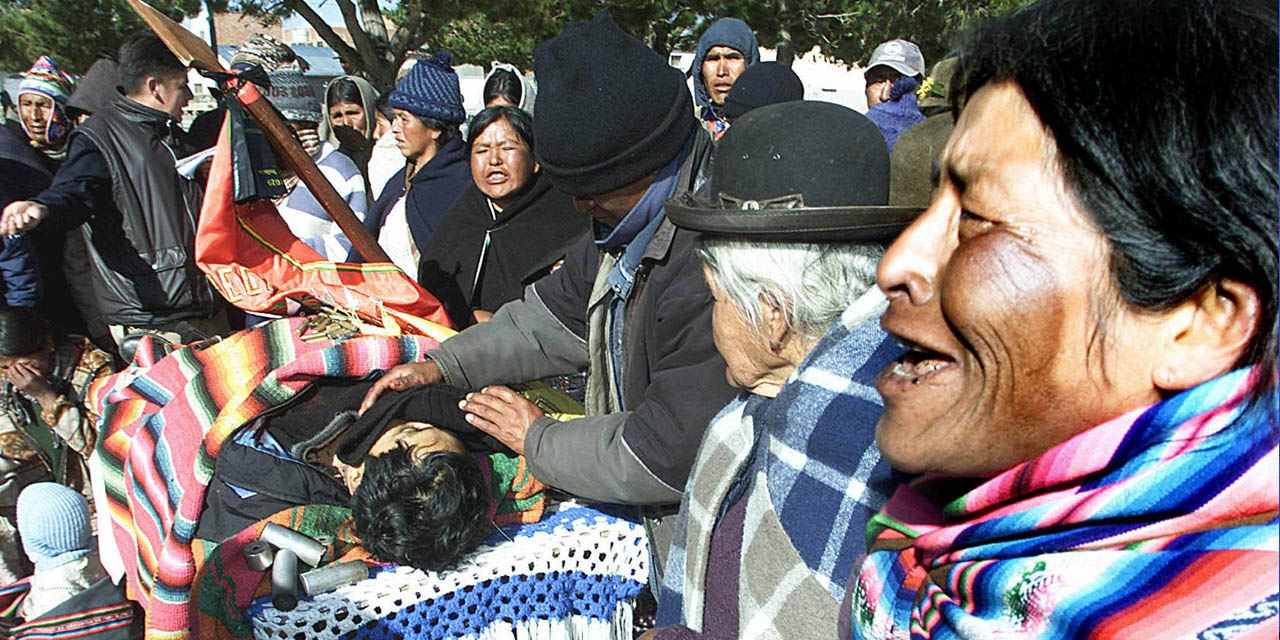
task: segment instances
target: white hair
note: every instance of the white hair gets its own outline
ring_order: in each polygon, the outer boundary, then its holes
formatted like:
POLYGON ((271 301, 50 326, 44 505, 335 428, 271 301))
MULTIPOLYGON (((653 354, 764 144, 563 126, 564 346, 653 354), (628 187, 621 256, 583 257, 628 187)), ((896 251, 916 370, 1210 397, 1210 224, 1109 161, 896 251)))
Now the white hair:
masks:
POLYGON ((789 329, 811 339, 821 338, 851 303, 875 286, 876 269, 885 249, 882 245, 871 243, 806 243, 746 240, 704 236, 699 240, 696 250, 699 257, 708 267, 716 284, 726 295, 743 320, 758 331, 764 332, 764 320, 759 302, 763 300, 782 310, 789 329))

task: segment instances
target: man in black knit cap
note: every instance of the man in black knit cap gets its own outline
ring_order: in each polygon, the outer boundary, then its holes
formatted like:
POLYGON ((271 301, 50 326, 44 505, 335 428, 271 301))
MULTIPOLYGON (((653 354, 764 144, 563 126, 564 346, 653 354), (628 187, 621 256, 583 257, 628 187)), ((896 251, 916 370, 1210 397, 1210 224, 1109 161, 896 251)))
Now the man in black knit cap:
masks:
MULTIPOLYGON (((677 229, 665 219, 664 199, 697 188, 706 169, 710 140, 695 120, 682 75, 602 12, 592 22, 570 24, 562 34, 538 46, 533 64, 539 86, 534 123, 537 159, 556 187, 573 195, 577 209, 595 219, 595 234, 570 250, 563 267, 527 288, 522 299, 503 305, 489 322, 476 325, 445 341, 427 362, 393 367, 370 392, 366 406, 384 389, 402 389, 440 380, 475 391, 462 404, 470 422, 527 457, 534 475, 547 484, 588 499, 650 506, 655 518, 677 507, 706 424, 734 395, 724 376, 725 364, 713 345, 710 321, 712 299, 692 249, 695 233, 677 229), (588 371, 587 417, 561 422, 546 416, 504 384, 582 371, 588 371)), ((663 554, 667 542, 658 532, 652 549, 663 554)))

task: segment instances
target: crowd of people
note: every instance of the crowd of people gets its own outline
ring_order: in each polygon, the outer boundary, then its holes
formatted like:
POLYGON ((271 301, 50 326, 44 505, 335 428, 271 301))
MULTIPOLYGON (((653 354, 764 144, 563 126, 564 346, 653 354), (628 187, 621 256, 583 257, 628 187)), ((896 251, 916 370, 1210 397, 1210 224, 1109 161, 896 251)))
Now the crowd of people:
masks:
MULTIPOLYGON (((1276 396, 1280 189, 1275 7, 1251 0, 1043 0, 971 28, 931 70, 914 42, 889 38, 865 63, 867 112, 805 99, 803 82, 788 66, 764 61, 748 23, 721 17, 702 32, 689 73, 682 73, 603 13, 537 46, 531 72, 496 62, 484 82, 484 109, 468 117, 449 53, 414 58, 385 95, 359 75, 338 76, 317 93, 306 80, 307 63, 282 42, 256 35, 231 57, 232 74, 256 83, 323 175, 392 263, 437 298, 458 332, 419 362, 394 366, 373 380, 335 382, 225 447, 195 534, 217 542, 286 507, 317 502, 352 506, 355 530, 374 557, 434 572, 456 566, 491 532, 486 503, 496 476, 469 453, 517 455, 539 484, 580 499, 633 506, 648 533, 656 622, 644 638, 1268 637, 1280 627, 1280 411, 1276 396), (552 416, 513 387, 518 382, 580 376, 581 417, 552 416)), ((189 345, 269 320, 231 308, 195 262, 205 172, 180 161, 219 142, 227 105, 179 126, 191 95, 185 67, 155 34, 138 34, 76 79, 44 55, 25 74, 0 135, 0 373, 0 581, 29 580, 24 620, 124 602, 99 562, 91 531, 99 419, 87 397, 91 381, 126 364, 138 337, 189 345)), ((270 198, 292 234, 326 262, 366 262, 318 196, 284 165, 270 198)))

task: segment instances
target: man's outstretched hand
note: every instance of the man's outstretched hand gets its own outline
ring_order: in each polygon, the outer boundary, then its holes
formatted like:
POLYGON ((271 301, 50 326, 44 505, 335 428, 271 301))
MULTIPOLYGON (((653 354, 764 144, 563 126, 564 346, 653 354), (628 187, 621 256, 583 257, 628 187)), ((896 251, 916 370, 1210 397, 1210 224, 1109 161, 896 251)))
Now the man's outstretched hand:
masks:
POLYGON ((494 437, 516 453, 524 455, 524 440, 529 428, 536 419, 544 415, 543 411, 519 393, 505 386, 488 386, 479 391, 467 394, 464 400, 459 403, 459 408, 466 412, 465 418, 470 424, 494 437))
POLYGON ((39 224, 48 214, 48 209, 42 204, 32 201, 14 201, 7 205, 0 216, 0 235, 11 236, 30 230, 39 224))
POLYGON ((360 407, 361 414, 372 406, 378 397, 387 390, 401 390, 442 381, 443 377, 439 368, 433 361, 427 360, 423 362, 398 365, 388 370, 370 389, 365 396, 360 407))

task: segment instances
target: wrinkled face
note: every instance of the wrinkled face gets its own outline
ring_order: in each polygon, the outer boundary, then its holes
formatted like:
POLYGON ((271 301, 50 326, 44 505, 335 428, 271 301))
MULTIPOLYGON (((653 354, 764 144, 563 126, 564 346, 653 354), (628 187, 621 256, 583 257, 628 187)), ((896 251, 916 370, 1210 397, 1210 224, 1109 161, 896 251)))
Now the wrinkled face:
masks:
POLYGON ((476 185, 493 203, 500 210, 512 201, 529 183, 538 167, 531 151, 508 121, 503 118, 492 123, 478 134, 472 145, 470 160, 471 174, 476 185))
POLYGON ((416 162, 429 151, 433 151, 439 132, 428 127, 412 113, 398 109, 394 109, 395 119, 392 124, 392 130, 395 136, 399 150, 410 162, 416 162))
POLYGON ((1160 399, 1140 365, 1155 338, 1153 322, 1120 302, 1109 275, 1109 245, 1068 193, 1057 164, 1057 148, 1019 89, 1009 82, 982 87, 969 101, 941 158, 941 181, 929 208, 893 243, 879 266, 878 282, 891 301, 881 325, 908 346, 908 353, 879 373, 876 386, 886 401, 876 436, 885 458, 904 471, 987 477, 1038 455, 1082 430, 1160 399))
MULTIPOLYGON (((777 359, 769 349, 768 338, 743 318, 728 295, 719 287, 710 268, 704 265, 702 271, 713 296, 712 323, 714 344, 726 363, 726 379, 730 386, 755 393, 772 370, 771 363, 777 359)), ((776 391, 759 395, 776 396, 776 391)))
POLYGON ((193 96, 188 84, 188 79, 186 73, 175 74, 171 77, 158 83, 156 91, 159 95, 157 97, 164 105, 164 111, 175 119, 180 119, 182 115, 182 109, 186 106, 193 96))
POLYGON ((367 126, 367 120, 365 112, 361 105, 348 102, 340 102, 332 105, 329 109, 330 126, 334 128, 345 126, 353 129, 363 135, 367 126))
POLYGON ((18 100, 18 108, 19 116, 29 136, 36 142, 42 145, 49 145, 48 128, 53 115, 54 101, 46 96, 30 93, 21 93, 18 100))
MULTIPOLYGON (((464 444, 452 433, 422 422, 404 421, 394 425, 375 441, 369 450, 368 457, 374 457, 388 452, 401 445, 409 448, 413 461, 418 464, 432 452, 447 451, 464 454, 468 453, 464 444)), ((350 492, 354 493, 362 478, 364 464, 349 467, 335 457, 334 462, 350 492)))
POLYGON ((743 53, 735 49, 724 46, 714 46, 709 49, 702 62, 702 76, 710 99, 717 105, 723 104, 726 97, 737 78, 746 68, 746 60, 743 53))

